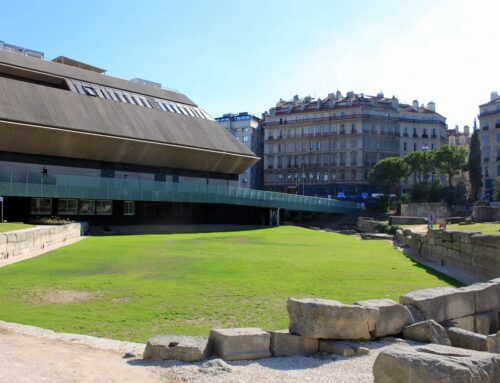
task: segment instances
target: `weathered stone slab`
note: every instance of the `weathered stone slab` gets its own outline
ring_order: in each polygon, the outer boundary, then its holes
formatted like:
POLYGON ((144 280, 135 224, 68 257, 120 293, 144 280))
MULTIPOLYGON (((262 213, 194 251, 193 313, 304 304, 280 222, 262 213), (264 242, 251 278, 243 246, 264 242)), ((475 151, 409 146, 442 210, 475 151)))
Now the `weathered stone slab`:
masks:
POLYGON ((319 351, 326 353, 334 354, 346 357, 350 357, 360 355, 365 355, 369 354, 369 349, 365 347, 360 346, 355 343, 351 342, 340 341, 332 340, 320 340, 319 345, 319 351))
POLYGON ((288 330, 283 330, 279 331, 270 331, 271 339, 270 338, 271 351, 272 356, 295 356, 310 355, 318 352, 319 347, 319 343, 318 339, 310 338, 290 333, 288 330))
POLYGON ((290 332, 313 338, 334 339, 345 339, 350 340, 369 339, 373 336, 379 313, 378 309, 356 305, 346 305, 336 301, 313 298, 299 299, 289 298, 287 305, 290 322, 290 332))
POLYGON ((426 320, 428 321, 421 322, 405 327, 403 331, 403 338, 421 342, 439 344, 449 346, 451 345, 450 341, 447 335, 446 331, 443 327, 433 320, 426 320))
POLYGON ((465 317, 448 320, 443 322, 442 325, 445 327, 458 327, 465 330, 474 332, 475 330, 475 323, 473 314, 465 317))
POLYGON ((209 339, 215 354, 226 360, 245 360, 266 358, 271 356, 270 349, 270 334, 259 328, 232 328, 228 329, 215 329, 211 330, 209 339))
POLYGON ((475 307, 474 292, 462 290, 450 287, 437 287, 439 288, 424 289, 411 292, 400 297, 400 303, 404 305, 412 305, 418 308, 424 315, 426 319, 433 319, 439 323, 446 320, 464 317, 475 313, 475 307))
POLYGON ((500 332, 496 333, 498 334, 494 334, 487 336, 487 343, 488 351, 494 353, 499 353, 500 355, 500 332))
POLYGON ((412 320, 412 314, 407 308, 400 304, 389 299, 372 299, 374 300, 359 301, 354 303, 357 305, 378 309, 379 315, 376 325, 374 337, 382 337, 401 333, 404 327, 413 323, 412 320))
POLYGON ((487 335, 496 333, 500 330, 499 311, 488 311, 490 312, 479 313, 474 315, 474 322, 475 328, 474 332, 481 333, 479 334, 487 335))
POLYGON ((186 362, 200 361, 206 359, 209 355, 208 340, 206 337, 194 336, 162 335, 151 338, 148 342, 145 349, 143 357, 144 359, 157 360, 162 360, 173 359, 186 362))
POLYGON ((396 346, 380 353, 375 361, 373 369, 375 383, 494 383, 500 381, 500 356, 493 354, 438 345, 428 345, 417 347, 408 347, 396 346))
POLYGON ((495 310, 500 310, 500 283, 492 283, 489 282, 485 283, 478 283, 458 289, 462 291, 472 292, 474 293, 475 309, 476 312, 483 312, 495 310))
POLYGON ((404 307, 408 309, 410 311, 412 318, 412 322, 411 324, 420 322, 425 321, 425 317, 421 311, 414 306, 410 305, 405 305, 404 307))
POLYGON ((455 347, 473 350, 480 351, 488 351, 487 342, 487 336, 479 334, 456 327, 452 327, 447 329, 447 334, 450 340, 452 346, 455 347))

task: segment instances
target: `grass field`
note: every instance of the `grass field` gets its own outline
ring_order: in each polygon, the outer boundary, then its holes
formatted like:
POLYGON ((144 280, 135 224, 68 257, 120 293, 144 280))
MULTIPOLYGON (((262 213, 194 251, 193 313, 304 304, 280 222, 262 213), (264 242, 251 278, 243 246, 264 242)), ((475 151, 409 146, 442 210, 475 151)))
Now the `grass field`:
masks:
POLYGON ((0 319, 64 331, 144 342, 152 335, 164 333, 191 334, 207 334, 210 327, 255 326, 271 329, 288 328, 286 301, 288 297, 321 297, 351 303, 357 300, 373 298, 397 298, 401 294, 415 289, 448 285, 456 282, 419 266, 404 256, 385 241, 362 241, 356 236, 347 236, 287 226, 277 228, 225 233, 91 237, 78 243, 30 260, 0 268, 0 319))
POLYGON ((16 230, 24 229, 29 228, 34 226, 32 225, 31 225, 20 223, 0 223, 0 233, 16 230))
POLYGON ((500 235, 500 223, 475 223, 477 224, 465 225, 461 225, 455 224, 447 225, 447 231, 459 231, 476 232, 480 232, 484 234, 495 234, 500 235))

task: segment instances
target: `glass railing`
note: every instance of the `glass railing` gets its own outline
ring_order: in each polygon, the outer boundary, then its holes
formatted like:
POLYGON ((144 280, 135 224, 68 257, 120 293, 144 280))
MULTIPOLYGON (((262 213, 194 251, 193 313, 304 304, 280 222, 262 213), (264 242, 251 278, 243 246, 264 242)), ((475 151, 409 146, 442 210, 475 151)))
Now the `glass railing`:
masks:
POLYGON ((218 185, 191 183, 181 183, 160 181, 68 175, 51 175, 40 173, 8 171, 0 172, 0 196, 11 196, 63 198, 148 201, 157 201, 230 204, 274 208, 281 208, 289 210, 337 213, 349 213, 360 209, 362 205, 358 203, 315 197, 297 195, 218 185))

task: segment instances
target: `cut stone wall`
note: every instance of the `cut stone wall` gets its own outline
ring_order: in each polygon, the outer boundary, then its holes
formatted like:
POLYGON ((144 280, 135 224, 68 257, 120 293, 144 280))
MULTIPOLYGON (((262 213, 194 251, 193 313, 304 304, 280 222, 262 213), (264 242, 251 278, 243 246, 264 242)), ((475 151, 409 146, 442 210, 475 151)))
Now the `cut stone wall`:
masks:
POLYGON ((376 227, 380 224, 386 224, 389 222, 387 221, 376 221, 372 218, 366 217, 358 217, 357 226, 357 230, 362 233, 375 233, 377 232, 376 227))
POLYGON ((500 235, 488 235, 471 232, 452 232, 436 229, 430 229, 427 234, 413 233, 409 230, 398 231, 396 238, 401 245, 416 251, 420 257, 436 262, 441 263, 485 279, 500 277, 500 235))
POLYGON ((451 217, 452 213, 447 204, 443 203, 401 203, 401 216, 416 217, 427 217, 431 212, 435 218, 446 217, 451 217))
POLYGON ((30 229, 5 233, 0 233, 0 259, 4 259, 24 255, 35 251, 39 251, 49 247, 57 245, 81 236, 82 232, 82 224, 78 223, 71 223, 71 224, 52 226, 40 226, 30 229))
POLYGON ((500 221, 500 206, 473 206, 473 220, 476 222, 489 222, 500 221))

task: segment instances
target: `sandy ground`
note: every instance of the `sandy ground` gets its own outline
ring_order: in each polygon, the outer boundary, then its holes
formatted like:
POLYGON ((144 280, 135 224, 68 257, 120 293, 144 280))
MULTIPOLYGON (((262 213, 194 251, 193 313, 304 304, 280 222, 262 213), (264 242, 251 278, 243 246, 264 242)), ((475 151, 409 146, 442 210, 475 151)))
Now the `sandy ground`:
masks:
POLYGON ((275 382, 300 383, 304 382, 325 383, 373 383, 372 369, 375 358, 382 350, 392 346, 397 340, 381 342, 367 342, 359 344, 371 349, 370 355, 348 358, 332 355, 319 355, 312 357, 272 358, 254 361, 224 362, 218 359, 210 361, 208 366, 202 362, 198 363, 184 363, 175 361, 143 362, 140 355, 145 345, 79 335, 58 333, 48 330, 0 321, 0 382, 6 383, 42 382, 59 383, 87 382, 94 383, 130 382, 173 383, 195 382, 206 383, 244 383, 275 382), (122 357, 126 351, 136 352, 137 357, 128 359, 122 357))

